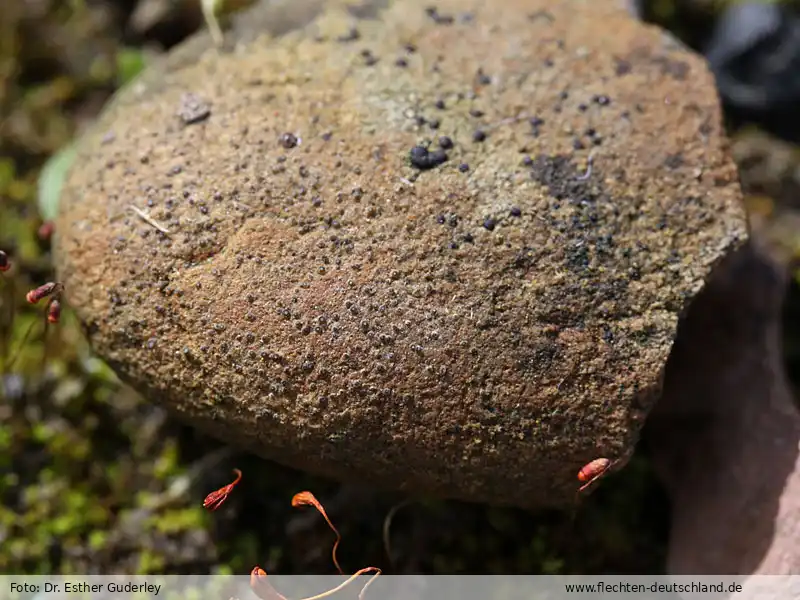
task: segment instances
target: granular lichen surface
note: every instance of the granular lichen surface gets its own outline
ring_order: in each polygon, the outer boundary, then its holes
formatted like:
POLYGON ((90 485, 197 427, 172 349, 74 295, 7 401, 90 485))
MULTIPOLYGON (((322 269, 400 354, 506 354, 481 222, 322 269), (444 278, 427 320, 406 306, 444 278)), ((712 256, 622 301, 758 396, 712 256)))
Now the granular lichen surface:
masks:
POLYGON ((60 276, 94 346, 127 380, 203 428, 285 464, 333 476, 469 499, 530 506, 573 502, 578 468, 595 457, 627 458, 657 392, 680 314, 719 259, 747 238, 735 169, 728 156, 712 79, 701 61, 651 28, 633 21, 611 0, 456 2, 366 2, 359 6, 308 1, 257 7, 229 33, 228 49, 218 54, 203 37, 192 41, 117 97, 83 145, 64 192, 57 238, 60 276))

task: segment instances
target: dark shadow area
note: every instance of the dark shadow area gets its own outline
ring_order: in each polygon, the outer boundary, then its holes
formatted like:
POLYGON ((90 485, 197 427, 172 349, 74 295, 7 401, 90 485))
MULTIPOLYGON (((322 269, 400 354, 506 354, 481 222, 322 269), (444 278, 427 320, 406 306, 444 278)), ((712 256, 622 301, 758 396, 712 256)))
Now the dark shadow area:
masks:
MULTIPOLYGON (((785 364, 793 389, 797 390, 800 385, 800 283, 793 277, 789 283, 786 296, 786 300, 783 311, 783 339, 785 364)), ((795 403, 800 407, 796 392, 795 395, 795 403)))
POLYGON ((673 506, 668 572, 675 574, 753 574, 787 574, 798 568, 798 557, 790 555, 796 541, 778 532, 789 520, 798 518, 796 490, 800 484, 800 473, 797 469, 800 422, 783 368, 780 327, 784 282, 783 273, 749 245, 727 259, 692 304, 679 327, 678 336, 666 368, 664 394, 646 424, 646 441, 653 453, 654 466, 666 484, 673 506))

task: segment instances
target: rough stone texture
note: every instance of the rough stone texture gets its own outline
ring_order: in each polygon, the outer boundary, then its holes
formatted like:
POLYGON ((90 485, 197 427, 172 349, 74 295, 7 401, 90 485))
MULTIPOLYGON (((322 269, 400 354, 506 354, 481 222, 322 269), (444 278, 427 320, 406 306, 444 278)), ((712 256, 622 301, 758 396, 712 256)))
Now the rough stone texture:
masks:
POLYGON ((748 245, 723 263, 694 302, 681 326, 665 372, 664 394, 647 423, 647 436, 656 464, 672 497, 673 512, 668 569, 672 574, 744 574, 787 575, 800 573, 800 551, 797 541, 800 536, 800 417, 782 361, 781 342, 781 313, 787 270, 769 261, 764 252, 748 245))
POLYGON ((205 36, 192 40, 115 100, 84 144, 63 195, 57 246, 60 276, 95 348, 131 383, 201 427, 288 465, 328 475, 462 498, 533 507, 574 503, 579 467, 600 455, 625 463, 658 390, 680 313, 718 260, 747 237, 734 166, 727 156, 712 79, 700 59, 678 48, 659 31, 631 20, 617 0, 442 1, 431 11, 427 1, 343 3, 306 0, 260 6, 240 19, 224 54, 214 52, 205 36), (448 146, 446 161, 422 172, 410 165, 412 147, 430 144, 430 154, 448 146), (202 121, 186 123, 186 98, 210 111, 202 121))

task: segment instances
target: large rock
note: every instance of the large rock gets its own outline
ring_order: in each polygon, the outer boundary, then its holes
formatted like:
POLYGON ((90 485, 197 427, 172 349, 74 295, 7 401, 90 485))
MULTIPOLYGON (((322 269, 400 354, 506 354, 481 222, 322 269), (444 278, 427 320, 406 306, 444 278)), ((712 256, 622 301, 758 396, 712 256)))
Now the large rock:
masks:
POLYGON ((574 502, 579 467, 598 456, 626 461, 659 389, 680 314, 719 260, 747 238, 735 169, 727 155, 712 78, 700 58, 677 47, 658 30, 633 21, 616 0, 469 0, 441 2, 429 10, 427 1, 345 3, 298 0, 254 8, 227 35, 232 48, 217 54, 204 35, 189 42, 117 97, 84 143, 63 194, 57 241, 60 276, 94 347, 133 385, 214 434, 286 464, 322 474, 468 499, 533 507, 574 502))

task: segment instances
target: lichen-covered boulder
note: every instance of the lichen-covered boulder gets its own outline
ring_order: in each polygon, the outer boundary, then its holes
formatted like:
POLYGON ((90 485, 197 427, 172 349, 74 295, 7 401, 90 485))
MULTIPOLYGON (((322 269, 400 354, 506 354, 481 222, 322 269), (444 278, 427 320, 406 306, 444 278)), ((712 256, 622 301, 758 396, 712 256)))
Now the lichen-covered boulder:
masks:
POLYGON ((473 500, 533 507, 574 502, 579 467, 598 456, 625 464, 659 388, 680 313, 702 286, 716 262, 747 238, 734 164, 728 158, 712 79, 700 58, 676 46, 658 30, 634 21, 612 0, 471 0, 338 2, 298 1, 261 4, 238 19, 221 53, 204 36, 192 39, 116 98, 82 146, 64 189, 56 243, 60 277, 94 347, 127 381, 205 430, 288 465, 331 476, 473 500))

